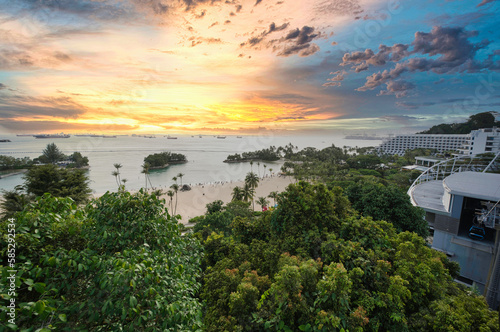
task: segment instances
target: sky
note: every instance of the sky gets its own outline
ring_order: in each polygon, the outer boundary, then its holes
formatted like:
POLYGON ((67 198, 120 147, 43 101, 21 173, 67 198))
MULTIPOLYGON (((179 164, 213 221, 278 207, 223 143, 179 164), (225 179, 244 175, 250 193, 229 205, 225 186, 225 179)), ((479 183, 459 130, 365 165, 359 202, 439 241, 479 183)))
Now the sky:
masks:
POLYGON ((499 2, 494 0, 422 0, 416 1, 372 0, 43 0, 0 0, 0 133, 102 132, 117 133, 197 134, 204 133, 250 134, 260 132, 315 133, 400 133, 417 132, 436 124, 460 122, 479 112, 497 111, 500 104, 500 59, 499 2))

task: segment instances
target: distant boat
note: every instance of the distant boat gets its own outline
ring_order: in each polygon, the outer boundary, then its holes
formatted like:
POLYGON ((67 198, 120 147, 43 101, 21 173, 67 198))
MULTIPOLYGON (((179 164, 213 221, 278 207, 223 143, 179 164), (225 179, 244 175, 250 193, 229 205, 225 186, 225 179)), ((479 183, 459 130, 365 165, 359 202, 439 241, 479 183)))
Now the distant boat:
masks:
POLYGON ((90 134, 78 134, 74 136, 81 137, 87 137, 104 138, 117 138, 117 136, 115 135, 106 135, 90 134))
POLYGON ((218 139, 224 139, 227 137, 225 136, 217 136, 218 139))
POLYGON ((202 135, 199 135, 199 138, 202 138, 202 135))
POLYGON ((177 139, 177 137, 168 135, 167 138, 168 139, 177 139))
POLYGON ((1 143, 6 142, 11 142, 11 140, 7 139, 0 139, 0 142, 3 142, 1 143))
POLYGON ((238 136, 235 138, 242 138, 242 136, 238 136))
POLYGON ((38 139, 44 139, 61 138, 68 138, 71 136, 67 134, 41 134, 39 135, 34 135, 32 136, 38 139))

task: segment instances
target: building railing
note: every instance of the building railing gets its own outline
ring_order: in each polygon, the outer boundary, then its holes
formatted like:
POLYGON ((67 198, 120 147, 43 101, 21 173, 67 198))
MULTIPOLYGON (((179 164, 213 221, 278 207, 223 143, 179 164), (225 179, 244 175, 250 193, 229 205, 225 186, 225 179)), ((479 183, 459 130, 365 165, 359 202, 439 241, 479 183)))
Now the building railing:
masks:
POLYGON ((442 180, 452 174, 466 171, 483 172, 500 172, 500 151, 495 155, 492 153, 488 153, 476 155, 468 155, 458 156, 454 158, 448 159, 434 165, 421 174, 413 183, 407 192, 411 199, 413 205, 416 205, 412 195, 414 187, 424 182, 442 180))

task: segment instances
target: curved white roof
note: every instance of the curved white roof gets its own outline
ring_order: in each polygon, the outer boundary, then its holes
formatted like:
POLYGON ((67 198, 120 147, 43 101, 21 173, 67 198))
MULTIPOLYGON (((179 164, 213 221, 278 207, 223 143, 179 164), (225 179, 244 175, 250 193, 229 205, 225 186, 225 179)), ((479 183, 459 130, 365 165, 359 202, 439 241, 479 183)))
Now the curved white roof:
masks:
POLYGON ((492 201, 496 201, 500 200, 500 174, 490 173, 485 173, 466 171, 467 172, 456 173, 444 178, 443 183, 445 190, 451 193, 451 194, 480 199, 492 201))

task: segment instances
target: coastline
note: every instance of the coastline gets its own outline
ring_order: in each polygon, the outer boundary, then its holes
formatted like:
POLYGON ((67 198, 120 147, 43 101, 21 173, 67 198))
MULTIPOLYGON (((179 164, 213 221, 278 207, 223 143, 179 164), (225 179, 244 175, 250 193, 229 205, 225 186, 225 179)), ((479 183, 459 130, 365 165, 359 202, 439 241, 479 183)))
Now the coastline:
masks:
MULTIPOLYGON (((244 187, 244 181, 230 181, 222 183, 212 183, 192 186, 190 191, 178 192, 178 201, 176 214, 183 216, 180 222, 187 224, 191 218, 205 214, 206 210, 206 204, 210 203, 216 200, 221 200, 226 204, 231 201, 233 188, 237 186, 244 187)), ((270 201, 271 206, 274 201, 266 196, 273 191, 283 192, 288 185, 294 182, 293 178, 274 175, 260 178, 259 184, 255 191, 254 201, 259 197, 263 196, 270 201)), ((166 194, 160 198, 164 198, 168 207, 170 199, 166 194)), ((260 211, 261 207, 255 203, 255 211, 260 211)), ((175 207, 175 196, 173 202, 175 207)))
MULTIPOLYGON (((220 182, 190 185, 191 190, 187 191, 178 191, 176 214, 181 216, 180 223, 184 224, 188 224, 190 219, 205 214, 206 210, 206 204, 210 203, 217 200, 221 200, 226 204, 231 201, 233 188, 236 186, 244 187, 244 180, 240 181, 234 181, 220 182)), ((267 176, 260 179, 258 186, 255 191, 255 200, 259 197, 263 196, 267 198, 272 206, 273 200, 267 197, 272 191, 283 192, 289 184, 294 183, 294 178, 282 176, 275 174, 272 176, 267 176)), ((165 195, 169 188, 161 188, 165 193, 160 198, 165 200, 165 205, 171 215, 170 207, 170 197, 165 195)), ((98 194, 93 194, 94 199, 104 195, 102 193, 98 194)), ((255 203, 255 211, 260 211, 261 207, 255 203)), ((176 197, 174 195, 173 199, 174 209, 176 197)), ((137 191, 129 191, 133 193, 137 191)))

